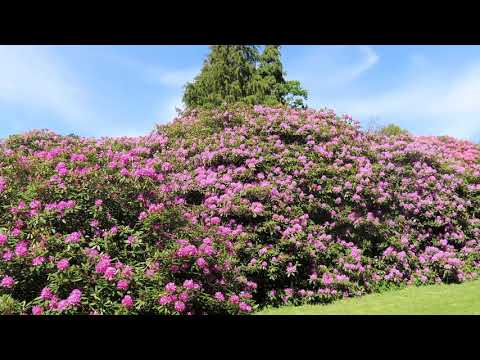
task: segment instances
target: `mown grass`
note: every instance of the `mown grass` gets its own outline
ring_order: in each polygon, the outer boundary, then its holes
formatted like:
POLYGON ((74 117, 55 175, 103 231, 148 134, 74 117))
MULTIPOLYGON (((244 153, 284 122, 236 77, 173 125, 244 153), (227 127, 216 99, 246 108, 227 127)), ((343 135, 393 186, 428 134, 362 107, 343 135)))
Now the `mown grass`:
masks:
POLYGON ((420 287, 410 287, 378 294, 372 294, 357 298, 352 298, 341 300, 328 305, 287 306, 276 308, 268 308, 256 313, 260 315, 480 315, 480 279, 461 284, 445 285, 435 285, 420 287))

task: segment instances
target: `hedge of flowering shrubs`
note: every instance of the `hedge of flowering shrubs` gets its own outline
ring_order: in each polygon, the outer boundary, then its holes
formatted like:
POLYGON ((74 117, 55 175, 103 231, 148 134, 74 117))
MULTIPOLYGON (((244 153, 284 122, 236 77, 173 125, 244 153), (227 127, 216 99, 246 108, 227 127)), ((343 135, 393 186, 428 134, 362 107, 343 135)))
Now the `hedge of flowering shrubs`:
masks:
POLYGON ((0 144, 0 313, 9 314, 244 314, 266 305, 324 303, 344 297, 361 295, 394 286, 457 282, 475 277, 480 266, 480 150, 477 145, 449 138, 380 135, 364 132, 347 116, 338 117, 333 111, 300 110, 260 107, 204 112, 191 111, 144 137, 96 139, 57 135, 48 131, 35 131, 10 137, 0 144))

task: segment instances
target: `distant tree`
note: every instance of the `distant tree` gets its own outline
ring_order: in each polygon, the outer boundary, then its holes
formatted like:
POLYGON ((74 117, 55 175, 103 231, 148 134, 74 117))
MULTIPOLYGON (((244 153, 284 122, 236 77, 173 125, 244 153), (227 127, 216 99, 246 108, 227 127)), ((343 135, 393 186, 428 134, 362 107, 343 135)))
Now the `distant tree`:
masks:
POLYGON ((218 45, 210 47, 211 51, 204 63, 201 72, 193 81, 186 84, 183 100, 187 108, 198 107, 214 107, 224 104, 242 103, 271 105, 286 104, 292 107, 305 107, 304 101, 307 97, 307 91, 302 89, 298 81, 286 81, 282 63, 280 57, 280 45, 267 45, 261 55, 257 46, 249 45, 218 45))
POLYGON ((388 125, 383 127, 378 130, 378 133, 382 135, 393 136, 405 135, 409 135, 410 133, 406 130, 394 124, 390 124, 388 125))

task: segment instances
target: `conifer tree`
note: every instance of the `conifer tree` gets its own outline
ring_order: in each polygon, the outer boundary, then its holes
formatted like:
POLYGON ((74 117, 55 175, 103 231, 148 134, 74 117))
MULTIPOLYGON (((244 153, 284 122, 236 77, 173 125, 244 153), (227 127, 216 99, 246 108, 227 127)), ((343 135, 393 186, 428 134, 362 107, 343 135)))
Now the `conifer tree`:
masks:
POLYGON ((204 63, 202 70, 192 83, 187 83, 183 99, 185 104, 188 108, 197 107, 216 107, 221 105, 241 102, 251 104, 258 104, 271 105, 286 104, 292 107, 305 107, 303 100, 307 98, 307 91, 302 89, 298 81, 286 81, 280 54, 280 45, 267 45, 260 56, 257 46, 250 45, 216 45, 210 47, 211 51, 204 63))
POLYGON ((259 59, 259 65, 252 83, 254 96, 256 97, 255 102, 266 105, 287 104, 292 107, 304 107, 303 99, 307 99, 307 94, 306 90, 302 89, 298 81, 285 81, 286 74, 283 69, 279 45, 267 45, 259 59))
POLYGON ((187 83, 183 99, 187 107, 210 106, 218 106, 224 103, 232 103, 244 101, 248 95, 247 88, 255 73, 258 56, 258 51, 256 46, 246 45, 215 45, 210 47, 211 51, 204 63, 202 70, 192 83, 187 83))

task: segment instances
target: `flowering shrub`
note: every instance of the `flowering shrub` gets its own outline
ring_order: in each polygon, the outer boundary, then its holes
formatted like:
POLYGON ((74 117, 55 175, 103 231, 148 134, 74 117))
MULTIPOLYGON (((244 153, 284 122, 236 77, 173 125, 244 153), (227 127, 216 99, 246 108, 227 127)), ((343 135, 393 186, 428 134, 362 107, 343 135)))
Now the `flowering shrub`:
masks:
POLYGON ((343 297, 356 296, 394 286, 443 282, 460 282, 476 276, 480 265, 480 148, 475 144, 450 138, 416 137, 406 134, 391 136, 361 132, 359 125, 347 116, 339 117, 333 112, 260 107, 187 113, 146 136, 96 139, 57 135, 48 131, 36 131, 10 137, 0 144, 0 307, 5 313, 46 314, 245 314, 266 305, 328 302, 343 297))

